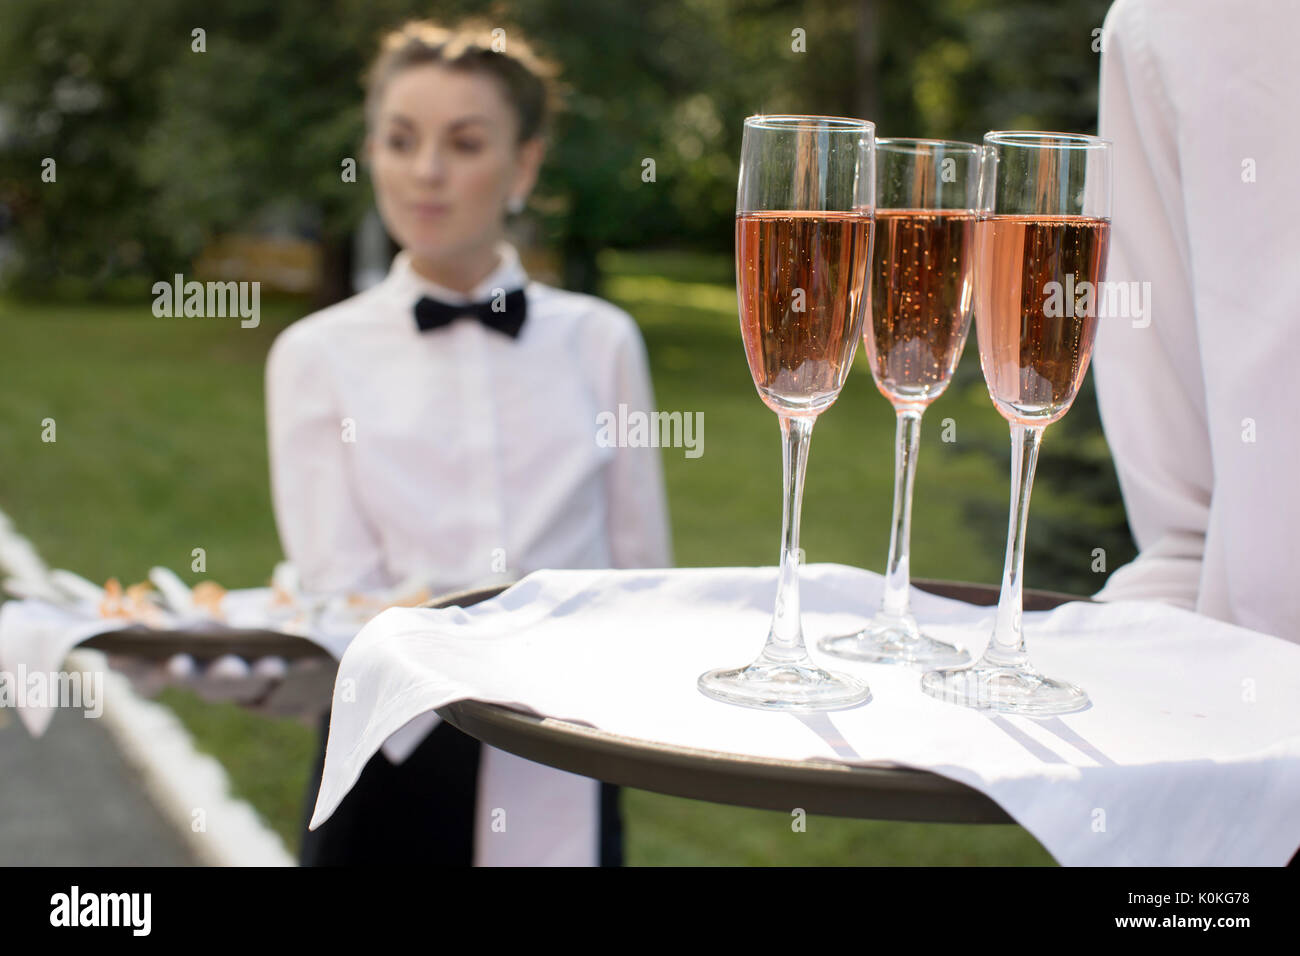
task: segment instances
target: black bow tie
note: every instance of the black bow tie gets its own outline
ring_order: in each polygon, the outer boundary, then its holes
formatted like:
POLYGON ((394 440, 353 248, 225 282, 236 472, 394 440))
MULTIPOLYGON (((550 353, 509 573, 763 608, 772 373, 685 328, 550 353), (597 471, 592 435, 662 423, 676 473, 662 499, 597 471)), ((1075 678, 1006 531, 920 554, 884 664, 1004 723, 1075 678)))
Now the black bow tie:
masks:
POLYGON ((512 338, 517 338, 524 322, 527 308, 525 293, 521 288, 486 302, 454 305, 426 296, 421 298, 414 306, 416 323, 421 332, 442 327, 459 317, 468 316, 475 317, 485 325, 512 338))

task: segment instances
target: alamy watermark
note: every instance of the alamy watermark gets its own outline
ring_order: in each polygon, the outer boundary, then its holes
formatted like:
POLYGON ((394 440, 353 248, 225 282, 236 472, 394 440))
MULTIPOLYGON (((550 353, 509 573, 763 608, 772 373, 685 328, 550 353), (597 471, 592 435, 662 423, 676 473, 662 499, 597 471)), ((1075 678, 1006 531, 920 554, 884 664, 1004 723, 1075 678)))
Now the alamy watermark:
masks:
POLYGON ((133 936, 148 936, 151 931, 151 919, 152 897, 150 892, 84 892, 74 883, 66 893, 56 893, 50 897, 50 925, 54 927, 118 927, 131 929, 133 936))
POLYGON ((1096 283, 1086 280, 1077 283, 1073 273, 1067 273, 1064 282, 1050 281, 1044 285, 1044 315, 1049 318, 1069 317, 1130 318, 1135 329, 1150 326, 1151 282, 1123 281, 1104 281, 1096 283))
POLYGON ((204 283, 195 280, 185 281, 183 274, 175 274, 173 282, 159 281, 153 285, 153 314, 158 317, 240 317, 242 328, 256 328, 260 321, 260 281, 211 281, 204 283))
POLYGON ((56 707, 82 709, 86 718, 99 718, 103 712, 103 673, 96 671, 28 671, 21 663, 15 671, 0 670, 0 707, 56 707))
POLYGON ((625 403, 620 403, 616 412, 602 411, 596 415, 596 442, 599 447, 682 447, 686 458, 699 458, 703 453, 703 412, 657 411, 650 413, 640 410, 630 410, 625 403))

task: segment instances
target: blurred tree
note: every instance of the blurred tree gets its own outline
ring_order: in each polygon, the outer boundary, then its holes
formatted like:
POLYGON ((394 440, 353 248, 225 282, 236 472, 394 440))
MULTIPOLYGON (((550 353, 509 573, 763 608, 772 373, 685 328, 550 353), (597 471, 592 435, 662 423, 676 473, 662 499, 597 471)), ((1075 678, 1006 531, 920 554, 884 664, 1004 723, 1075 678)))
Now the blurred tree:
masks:
MULTIPOLYGON (((745 0, 647 0, 635 5, 592 0, 545 0, 493 4, 445 0, 435 14, 448 22, 472 13, 515 26, 561 65, 569 92, 533 211, 564 254, 569 285, 595 288, 595 252, 604 246, 683 245, 728 250, 742 117, 755 112, 863 113, 877 120, 880 134, 976 138, 988 127, 1092 128, 1098 55, 1090 48, 1107 0, 915 0, 911 3, 745 0)), ((11 132, 0 163, 0 199, 13 209, 24 277, 38 282, 59 274, 102 279, 133 270, 153 276, 183 265, 216 233, 271 220, 314 232, 326 251, 327 300, 347 293, 349 234, 372 199, 366 182, 344 183, 340 163, 361 157, 361 76, 384 30, 430 10, 417 0, 226 0, 216 5, 190 0, 100 0, 94 5, 7 0, 0 8, 0 98, 11 132), (49 156, 61 164, 58 184, 40 182, 40 161, 49 156), (192 51, 191 30, 206 30, 206 51, 192 51)))
POLYGON ((50 293, 52 284, 72 279, 80 289, 96 289, 115 274, 136 271, 158 274, 172 260, 169 231, 152 227, 151 192, 139 176, 139 146, 158 115, 158 78, 170 61, 186 52, 189 37, 166 0, 122 0, 67 7, 56 14, 50 5, 23 0, 8 0, 0 6, 0 191, 0 202, 10 208, 19 258, 16 280, 29 291, 50 293))
MULTIPOLYGON (((425 11, 427 6, 412 0, 285 0, 269 5, 259 0, 224 0, 218 9, 193 18, 208 31, 207 53, 182 57, 160 75, 159 113, 140 145, 140 174, 153 190, 156 227, 169 229, 181 252, 192 257, 212 234, 243 227, 258 221, 289 225, 318 239, 323 253, 322 285, 317 296, 322 305, 351 295, 351 236, 373 197, 361 162, 364 133, 361 80, 384 31, 425 11), (354 162, 356 177, 344 178, 344 163, 354 162)), ((463 4, 444 3, 441 8, 452 17, 463 4)))

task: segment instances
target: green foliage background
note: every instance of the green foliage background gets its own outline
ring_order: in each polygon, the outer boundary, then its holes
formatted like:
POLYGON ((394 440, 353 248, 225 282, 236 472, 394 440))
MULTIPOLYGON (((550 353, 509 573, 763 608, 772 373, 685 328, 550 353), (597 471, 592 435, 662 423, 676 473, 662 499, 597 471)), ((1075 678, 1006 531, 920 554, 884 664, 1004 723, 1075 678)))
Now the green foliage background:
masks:
POLYGON ((1101 26, 1106 0, 936 0, 776 3, 769 0, 540 0, 493 4, 404 0, 95 0, 6 0, 0 7, 0 115, 8 132, 0 150, 0 201, 10 208, 22 258, 14 281, 34 290, 103 291, 121 277, 147 279, 181 270, 214 234, 286 221, 340 246, 371 203, 368 185, 341 181, 340 163, 360 156, 363 134, 360 78, 384 31, 413 16, 450 21, 473 14, 519 31, 561 66, 567 94, 533 212, 565 257, 572 285, 594 289, 600 248, 666 245, 729 251, 741 120, 756 111, 868 115, 882 134, 977 139, 986 129, 1016 127, 1089 131, 1095 123, 1097 62, 1092 31, 1101 26), (38 174, 46 156, 58 160, 58 182, 42 183, 38 174), (646 157, 657 163, 653 185, 640 179, 646 157), (191 32, 205 30, 206 52, 193 52, 191 32), (794 51, 796 31, 802 31, 803 52, 794 51))

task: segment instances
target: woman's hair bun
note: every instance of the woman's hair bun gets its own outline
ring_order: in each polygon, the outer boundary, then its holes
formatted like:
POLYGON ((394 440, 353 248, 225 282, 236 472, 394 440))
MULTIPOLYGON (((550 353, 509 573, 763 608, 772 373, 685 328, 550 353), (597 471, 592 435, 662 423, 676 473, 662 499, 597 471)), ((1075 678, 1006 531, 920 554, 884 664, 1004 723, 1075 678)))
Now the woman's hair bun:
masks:
POLYGON ((410 21, 383 37, 380 51, 366 76, 366 123, 372 129, 383 93, 391 79, 405 69, 428 64, 435 64, 454 70, 492 75, 499 80, 519 119, 519 142, 545 135, 559 99, 558 69, 555 64, 538 56, 517 31, 480 20, 469 20, 452 27, 445 27, 429 21, 410 21))

